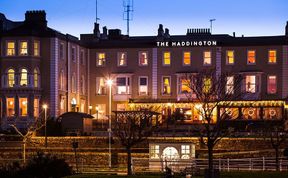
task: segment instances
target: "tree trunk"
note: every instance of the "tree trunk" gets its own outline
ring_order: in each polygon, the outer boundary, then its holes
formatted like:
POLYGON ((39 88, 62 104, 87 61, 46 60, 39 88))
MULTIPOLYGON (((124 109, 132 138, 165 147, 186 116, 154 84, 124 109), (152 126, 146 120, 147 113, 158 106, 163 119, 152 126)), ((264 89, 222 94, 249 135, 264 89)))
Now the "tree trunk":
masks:
POLYGON ((209 178, 212 178, 213 166, 213 144, 211 144, 208 140, 208 164, 209 174, 209 178))
POLYGON ((277 145, 275 148, 275 161, 276 171, 280 171, 279 162, 279 149, 277 145))
POLYGON ((132 175, 132 170, 131 165, 132 167, 131 156, 131 148, 130 147, 126 147, 127 155, 127 173, 128 175, 132 175))

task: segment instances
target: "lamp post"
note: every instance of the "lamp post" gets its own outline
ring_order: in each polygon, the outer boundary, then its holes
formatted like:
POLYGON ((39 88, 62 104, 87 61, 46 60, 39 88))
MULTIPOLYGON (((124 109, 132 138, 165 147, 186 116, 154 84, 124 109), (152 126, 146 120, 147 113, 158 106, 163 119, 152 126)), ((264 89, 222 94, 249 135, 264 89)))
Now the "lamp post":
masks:
POLYGON ((112 100, 112 88, 113 80, 109 79, 108 81, 107 79, 107 84, 109 87, 109 126, 108 130, 109 138, 109 161, 108 159, 109 164, 109 168, 111 168, 111 131, 112 133, 111 124, 111 116, 112 100))
POLYGON ((47 108, 48 108, 47 104, 43 104, 44 114, 45 129, 45 148, 47 148, 47 108))

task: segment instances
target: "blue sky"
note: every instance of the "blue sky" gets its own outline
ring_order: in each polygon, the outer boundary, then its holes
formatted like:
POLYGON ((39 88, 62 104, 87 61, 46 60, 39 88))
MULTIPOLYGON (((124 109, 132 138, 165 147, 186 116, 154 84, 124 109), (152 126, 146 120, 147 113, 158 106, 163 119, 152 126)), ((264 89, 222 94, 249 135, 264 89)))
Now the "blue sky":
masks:
MULTIPOLYGON (((286 21, 288 21, 288 0, 192 0, 134 0, 134 4, 133 21, 130 22, 130 35, 134 36, 147 35, 155 35, 159 24, 162 23, 165 28, 169 28, 171 34, 185 34, 188 28, 208 28, 210 25, 209 19, 217 19, 213 24, 213 33, 220 34, 231 34, 236 31, 236 36, 240 36, 243 34, 246 36, 257 36, 280 35, 284 34, 285 30, 286 21)), ((78 37, 82 33, 91 33, 93 30, 93 24, 95 21, 95 0, 0 0, 0 12, 5 14, 6 17, 14 21, 23 21, 26 10, 45 10, 47 14, 48 24, 51 27, 63 33, 68 33, 78 37)), ((107 26, 108 29, 115 28, 121 29, 122 33, 126 33, 126 23, 123 19, 123 0, 98 0, 98 12, 100 26, 107 26)))

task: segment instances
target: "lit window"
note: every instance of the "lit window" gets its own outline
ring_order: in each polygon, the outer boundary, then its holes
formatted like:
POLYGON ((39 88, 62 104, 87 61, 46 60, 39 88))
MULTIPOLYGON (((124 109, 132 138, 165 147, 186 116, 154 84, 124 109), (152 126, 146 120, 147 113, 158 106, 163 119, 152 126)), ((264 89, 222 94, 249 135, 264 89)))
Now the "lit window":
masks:
POLYGON ((118 66, 126 66, 127 65, 127 61, 126 56, 127 56, 125 52, 119 52, 118 55, 118 66))
POLYGON ((255 50, 248 50, 247 55, 247 64, 255 64, 256 62, 256 55, 255 50))
POLYGON ((7 42, 7 50, 6 55, 9 56, 14 56, 15 54, 15 42, 7 42))
POLYGON ((148 52, 139 52, 139 65, 142 66, 147 66, 148 64, 148 52))
POLYGON ((34 56, 40 56, 40 42, 38 41, 34 41, 34 56))
POLYGON ((64 44, 62 43, 60 43, 59 51, 59 55, 60 59, 64 59, 64 44))
POLYGON ((184 77, 180 77, 178 82, 179 86, 179 90, 178 88, 179 94, 184 94, 189 93, 191 92, 190 83, 191 85, 190 79, 188 79, 184 77))
POLYGON ((34 69, 34 87, 37 87, 35 88, 39 87, 39 73, 37 69, 34 69))
POLYGON ((130 78, 128 77, 117 77, 116 80, 116 86, 117 88, 116 93, 119 94, 130 94, 130 78))
POLYGON ((228 76, 226 79, 226 85, 225 90, 226 94, 233 94, 234 92, 234 76, 228 76))
POLYGON ((245 79, 246 92, 251 93, 255 93, 256 91, 256 76, 254 75, 247 75, 245 79))
POLYGON ((105 55, 106 57, 105 53, 98 53, 97 56, 96 62, 96 66, 105 66, 106 62, 106 58, 105 55))
POLYGON ((73 62, 76 62, 76 48, 74 47, 72 47, 71 52, 71 58, 73 62))
POLYGON ((19 115, 22 116, 27 116, 28 106, 28 102, 27 98, 19 98, 19 115))
POLYGON ((277 53, 276 50, 269 50, 268 55, 268 62, 271 63, 276 63, 277 59, 277 55, 276 57, 277 53))
POLYGON ((15 81, 15 73, 14 69, 9 69, 8 72, 8 87, 14 87, 15 81))
POLYGON ((72 92, 74 92, 75 94, 76 90, 76 79, 75 74, 74 72, 71 79, 72 87, 72 92))
POLYGON ((21 41, 20 44, 19 54, 23 56, 26 55, 28 55, 28 45, 27 41, 21 41))
POLYGON ((107 91, 107 89, 105 83, 105 79, 102 77, 97 77, 96 80, 96 94, 99 95, 105 95, 107 91))
POLYGON ((162 94, 165 95, 170 95, 171 93, 171 78, 168 76, 164 76, 166 77, 162 77, 162 94))
POLYGON ((205 93, 209 93, 211 89, 212 81, 210 77, 205 77, 203 80, 203 92, 205 93))
POLYGON ((39 99, 38 98, 34 98, 34 117, 39 117, 39 99))
POLYGON ((147 95, 148 93, 148 77, 139 77, 139 95, 147 95))
POLYGON ((85 56, 84 58, 84 52, 85 51, 81 50, 80 55, 80 62, 83 66, 85 63, 85 58, 84 60, 85 56))
POLYGON ((150 148, 150 158, 152 159, 156 159, 160 158, 160 149, 159 145, 151 145, 150 148))
POLYGON ((164 52, 163 55, 163 65, 165 66, 169 66, 171 63, 171 53, 169 52, 164 52))
POLYGON ((187 65, 188 67, 191 63, 191 53, 189 52, 184 52, 183 55, 183 65, 186 66, 187 65))
POLYGON ((20 82, 20 86, 27 86, 28 84, 28 73, 27 69, 21 69, 20 82))
POLYGON ((182 155, 189 155, 190 153, 190 145, 181 145, 181 151, 182 155))
POLYGON ((7 117, 13 117, 15 114, 15 101, 14 103, 15 99, 13 98, 6 98, 7 113, 7 117))
POLYGON ((227 50, 226 59, 226 64, 234 64, 234 51, 230 50, 228 52, 227 50))
POLYGON ((267 90, 268 94, 275 94, 277 91, 277 77, 274 75, 269 75, 268 78, 267 86, 267 90))
POLYGON ((212 61, 211 55, 211 51, 204 51, 204 58, 203 56, 204 60, 203 58, 203 64, 206 65, 211 65, 212 61))

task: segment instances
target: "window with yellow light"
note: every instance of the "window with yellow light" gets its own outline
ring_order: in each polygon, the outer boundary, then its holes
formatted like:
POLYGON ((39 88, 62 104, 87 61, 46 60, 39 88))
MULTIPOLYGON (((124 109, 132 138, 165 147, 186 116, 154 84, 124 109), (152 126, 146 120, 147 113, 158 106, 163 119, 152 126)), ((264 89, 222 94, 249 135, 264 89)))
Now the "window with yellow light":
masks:
POLYGON ((169 52, 164 52, 163 57, 163 65, 170 65, 171 63, 171 53, 169 52))

